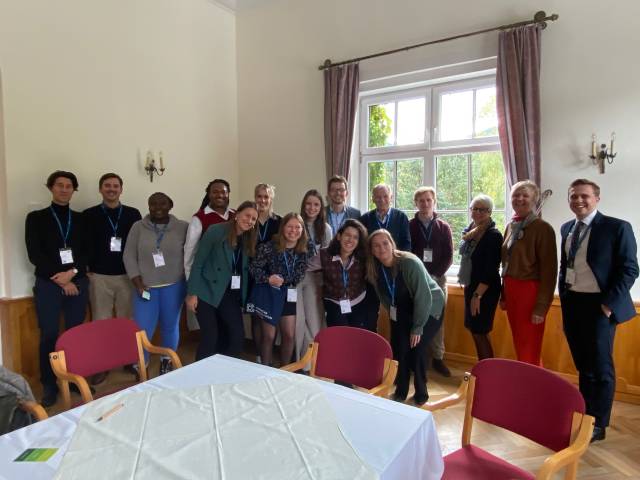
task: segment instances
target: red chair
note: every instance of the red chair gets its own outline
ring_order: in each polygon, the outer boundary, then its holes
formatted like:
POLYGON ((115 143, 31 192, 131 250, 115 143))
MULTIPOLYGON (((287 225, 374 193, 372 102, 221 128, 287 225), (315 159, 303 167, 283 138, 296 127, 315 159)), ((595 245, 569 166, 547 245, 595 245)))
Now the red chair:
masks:
POLYGON ((549 479, 563 467, 567 467, 564 479, 575 479, 579 459, 589 446, 594 424, 594 418, 585 414, 585 403, 579 391, 572 385, 554 373, 539 367, 518 361, 502 359, 486 359, 476 364, 471 373, 466 375, 457 393, 440 401, 426 404, 421 408, 434 411, 459 402, 467 397, 462 438, 462 448, 444 457, 445 469, 443 479, 465 480, 549 479), (505 461, 470 443, 472 424, 474 418, 503 428, 523 436, 556 452, 547 458, 535 476, 505 461))
POLYGON ((180 368, 182 364, 177 354, 172 349, 155 346, 150 343, 144 331, 132 320, 125 318, 112 318, 82 324, 65 331, 56 341, 56 351, 49 354, 51 366, 60 383, 65 410, 71 407, 69 387, 69 382, 76 384, 81 394, 82 404, 93 400, 89 385, 85 378, 118 367, 137 364, 139 369, 140 381, 147 381, 147 376, 144 359, 144 351, 169 356, 175 368, 180 368))
POLYGON ((311 367, 310 376, 315 377, 320 377, 354 385, 366 389, 369 393, 380 396, 386 396, 394 381, 396 376, 398 364, 393 358, 391 346, 383 337, 373 332, 359 328, 338 326, 326 328, 319 332, 303 357, 299 361, 282 367, 283 370, 292 371, 300 370, 310 363, 311 367))

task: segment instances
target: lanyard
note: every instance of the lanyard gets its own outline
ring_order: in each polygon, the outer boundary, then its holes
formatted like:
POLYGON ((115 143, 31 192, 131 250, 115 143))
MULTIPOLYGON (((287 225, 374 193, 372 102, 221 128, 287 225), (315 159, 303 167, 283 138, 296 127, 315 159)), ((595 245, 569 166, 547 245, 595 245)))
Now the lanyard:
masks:
POLYGON ((329 218, 332 230, 333 235, 335 236, 337 232, 344 222, 346 215, 346 209, 340 214, 335 214, 329 207, 329 218))
POLYGON ((235 249, 232 254, 232 269, 234 274, 238 273, 237 272, 237 265, 241 255, 242 249, 242 245, 239 241, 235 249))
POLYGON ((341 267, 342 277, 345 294, 345 298, 348 298, 348 268, 352 265, 353 261, 353 257, 350 257, 347 263, 347 264, 346 268, 342 263, 342 259, 341 262, 341 267))
POLYGON ((292 278, 292 272, 295 265, 295 262, 297 258, 297 255, 293 253, 293 252, 289 254, 285 249, 283 253, 283 257, 286 269, 287 269, 288 277, 289 282, 292 278), (289 264, 289 255, 290 255, 291 259, 291 264, 289 264))
POLYGON ((384 223, 381 223, 376 212, 374 214, 376 221, 380 229, 386 229, 388 230, 387 226, 388 226, 392 213, 392 209, 389 209, 386 216, 384 223))
POLYGON ((317 246, 315 240, 315 231, 313 230, 309 229, 308 225, 305 222, 305 229, 307 233, 308 238, 309 238, 313 251, 313 252, 314 257, 317 253, 317 246), (312 236, 312 230, 314 233, 312 236))
POLYGON ((265 241, 269 225, 269 221, 272 219, 268 218, 264 225, 258 225, 258 233, 260 242, 264 242, 265 241))
POLYGON ((71 209, 69 207, 68 216, 68 220, 66 230, 64 233, 61 222, 52 206, 49 207, 57 223, 61 236, 63 240, 65 250, 67 247, 67 241, 70 233, 72 221, 71 213, 71 209))
POLYGON ((119 223, 122 214, 123 208, 122 204, 119 206, 117 218, 115 224, 114 223, 108 213, 104 204, 101 205, 103 211, 105 214, 112 228, 114 237, 117 237, 117 231, 119 223))
POLYGON ((387 288, 387 290, 390 296, 392 306, 395 306, 395 297, 396 281, 395 276, 390 284, 388 276, 385 267, 381 264, 381 269, 384 277, 387 288))
MULTIPOLYGON (((569 265, 573 265, 576 255, 588 232, 592 225, 591 223, 585 226, 580 234, 579 238, 577 240, 574 245, 573 239, 570 245, 570 248, 567 260, 568 260, 569 265)), ((570 232, 571 236, 577 234, 576 228, 579 221, 576 220, 570 232)))
POLYGON ((156 251, 160 251, 160 245, 167 229, 168 225, 169 224, 165 224, 164 228, 160 231, 155 223, 153 225, 152 223, 156 236, 156 251))
POLYGON ((430 241, 433 229, 433 227, 434 219, 433 219, 429 222, 428 227, 425 227, 423 222, 419 219, 418 219, 420 230, 428 248, 429 247, 431 246, 430 241))

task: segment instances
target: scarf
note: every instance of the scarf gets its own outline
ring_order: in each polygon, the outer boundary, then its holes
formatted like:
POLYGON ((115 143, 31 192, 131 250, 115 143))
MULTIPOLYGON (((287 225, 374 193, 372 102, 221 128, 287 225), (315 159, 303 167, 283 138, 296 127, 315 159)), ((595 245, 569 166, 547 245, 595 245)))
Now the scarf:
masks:
POLYGON ((458 283, 465 286, 469 284, 472 270, 472 264, 471 257, 483 235, 487 230, 495 227, 495 222, 491 220, 482 225, 476 225, 472 222, 462 233, 462 240, 459 247, 459 252, 461 256, 461 260, 458 275, 458 283))

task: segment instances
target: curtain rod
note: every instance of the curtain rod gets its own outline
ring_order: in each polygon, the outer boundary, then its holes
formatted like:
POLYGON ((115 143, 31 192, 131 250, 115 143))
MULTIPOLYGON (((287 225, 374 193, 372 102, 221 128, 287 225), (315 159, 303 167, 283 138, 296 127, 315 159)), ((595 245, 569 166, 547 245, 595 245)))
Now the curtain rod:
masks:
POLYGON ((512 28, 534 24, 541 24, 544 29, 547 21, 556 21, 559 17, 556 13, 549 16, 543 11, 538 11, 534 16, 533 20, 523 21, 462 34, 422 43, 383 52, 372 54, 365 56, 338 62, 332 63, 330 59, 326 59, 323 65, 318 67, 319 71, 338 66, 357 62, 373 58, 384 56, 425 46, 467 37, 498 30, 506 30, 512 28))

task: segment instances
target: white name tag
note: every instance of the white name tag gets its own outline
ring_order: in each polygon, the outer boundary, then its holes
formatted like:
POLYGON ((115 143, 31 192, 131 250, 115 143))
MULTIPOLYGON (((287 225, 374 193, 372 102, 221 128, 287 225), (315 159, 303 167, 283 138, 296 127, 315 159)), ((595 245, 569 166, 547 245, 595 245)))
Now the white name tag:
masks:
POLYGON ((62 265, 66 264, 70 264, 74 262, 73 256, 72 249, 68 248, 63 248, 59 250, 59 252, 62 265))
POLYGON ((396 306, 392 305, 390 307, 390 319, 393 321, 397 321, 397 311, 396 306))
POLYGON ((165 266, 165 262, 163 254, 161 251, 156 251, 153 255, 154 266, 157 268, 160 267, 165 266))
POLYGON ((339 300, 341 312, 343 314, 347 314, 352 312, 350 302, 348 299, 339 300))
POLYGON ((110 240, 110 251, 113 252, 121 252, 122 250, 122 239, 119 237, 111 237, 110 240))
POLYGON ((426 247, 423 251, 423 262, 432 262, 433 260, 433 249, 427 248, 426 247))
POLYGON ((241 276, 239 275, 233 275, 231 279, 231 289, 236 290, 241 288, 241 276))
POLYGON ((297 289, 295 288, 288 288, 287 291, 287 301, 290 302, 297 302, 297 289))
POLYGON ((576 281, 576 273, 574 269, 572 268, 566 268, 565 282, 570 285, 575 285, 576 281))
POLYGON ((149 291, 147 290, 143 290, 141 297, 145 300, 147 300, 147 301, 151 299, 151 295, 149 291))

